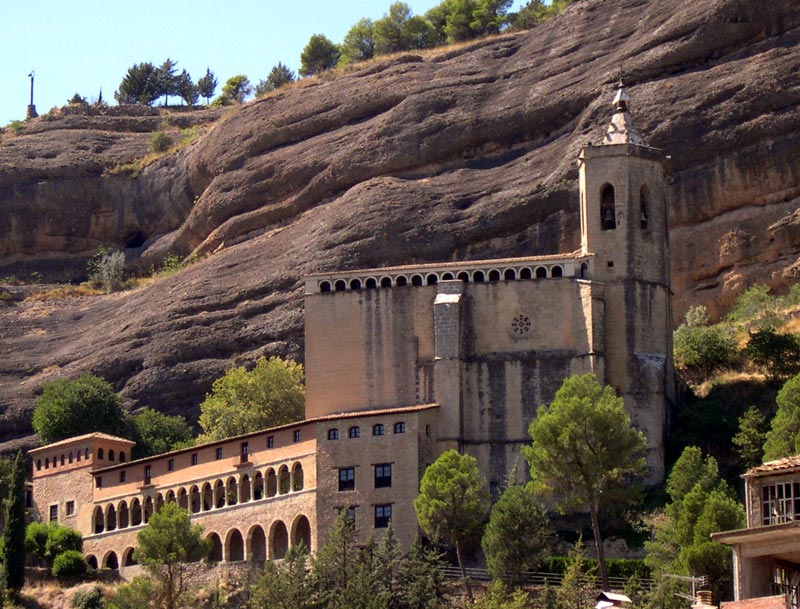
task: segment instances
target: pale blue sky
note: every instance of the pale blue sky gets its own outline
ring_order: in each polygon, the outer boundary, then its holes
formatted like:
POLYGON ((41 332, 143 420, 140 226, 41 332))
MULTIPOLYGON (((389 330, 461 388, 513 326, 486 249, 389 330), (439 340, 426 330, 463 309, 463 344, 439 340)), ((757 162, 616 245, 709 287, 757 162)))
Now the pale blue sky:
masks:
MULTIPOLYGON (((301 51, 312 34, 322 33, 339 43, 350 26, 362 17, 379 18, 385 14, 392 0, 309 0, 292 2, 267 0, 5 0, 0 6, 0 82, 5 83, 0 99, 0 126, 24 117, 29 98, 29 71, 35 70, 34 102, 40 114, 65 103, 76 92, 93 101, 101 89, 105 100, 113 103, 113 95, 126 71, 134 63, 149 61, 159 65, 167 56, 178 62, 178 69, 187 69, 195 80, 210 66, 221 85, 230 76, 244 72, 254 84, 264 78, 275 63, 281 61, 297 71, 301 51)), ((415 14, 423 14, 440 0, 407 0, 415 14)), ((515 9, 524 4, 524 0, 515 0, 515 9)))

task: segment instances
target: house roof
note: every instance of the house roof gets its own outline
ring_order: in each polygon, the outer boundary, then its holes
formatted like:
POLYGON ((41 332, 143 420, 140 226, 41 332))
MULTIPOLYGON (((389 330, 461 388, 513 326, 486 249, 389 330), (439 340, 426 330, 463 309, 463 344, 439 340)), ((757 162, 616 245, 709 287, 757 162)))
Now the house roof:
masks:
POLYGON ((761 465, 748 470, 743 476, 745 478, 776 473, 787 473, 800 468, 800 455, 793 456, 767 462, 761 465))
POLYGON ((28 454, 36 454, 44 451, 48 451, 54 448, 69 446, 89 440, 100 440, 111 441, 129 446, 135 445, 135 442, 127 439, 100 432, 94 432, 80 436, 68 438, 57 442, 51 443, 41 447, 29 450, 28 454))

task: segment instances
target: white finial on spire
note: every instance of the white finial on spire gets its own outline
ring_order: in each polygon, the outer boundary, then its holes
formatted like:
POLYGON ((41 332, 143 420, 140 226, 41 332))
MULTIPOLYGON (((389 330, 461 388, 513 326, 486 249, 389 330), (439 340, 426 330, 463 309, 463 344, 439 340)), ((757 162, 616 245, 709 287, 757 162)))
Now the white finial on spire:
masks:
POLYGON ((621 78, 613 102, 614 113, 605 136, 603 140, 603 144, 619 144, 628 143, 640 145, 647 145, 636 131, 633 124, 633 120, 628 110, 629 97, 621 78))

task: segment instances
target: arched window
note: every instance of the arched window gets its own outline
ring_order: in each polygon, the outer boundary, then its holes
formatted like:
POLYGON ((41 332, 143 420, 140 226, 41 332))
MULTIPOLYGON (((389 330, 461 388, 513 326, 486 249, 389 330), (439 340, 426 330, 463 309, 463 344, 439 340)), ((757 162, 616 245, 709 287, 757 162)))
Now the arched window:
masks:
POLYGON ((423 277, 420 275, 416 274, 412 276, 411 280, 412 286, 422 286, 423 284, 423 277))
POLYGON ((515 280, 516 278, 516 273, 514 269, 506 269, 504 272, 504 279, 507 280, 515 280))
POLYGON ((447 272, 442 275, 442 280, 444 281, 449 280, 453 280, 453 274, 449 272, 447 272))
POLYGON ((340 291, 345 291, 347 286, 345 281, 343 280, 337 280, 334 285, 335 289, 335 291, 339 292, 340 291))
POLYGON ((375 278, 368 278, 365 283, 365 287, 368 289, 373 289, 377 288, 377 282, 375 278))
POLYGON ((485 281, 485 276, 483 272, 484 271, 475 271, 473 274, 473 281, 476 283, 480 283, 485 281))
POLYGON ((45 462, 45 469, 49 469, 50 463, 50 461, 49 457, 46 457, 45 462))
POLYGON ((328 430, 328 432, 327 436, 328 440, 338 440, 339 438, 339 431, 337 428, 333 428, 328 430))
POLYGON ((80 450, 79 449, 76 453, 78 463, 79 462, 80 462, 82 458, 82 451, 80 450))
POLYGON ((372 434, 374 436, 380 436, 384 435, 384 425, 380 423, 373 425, 372 434))
POLYGON ((462 281, 466 283, 470 282, 469 281, 469 273, 465 271, 463 271, 458 273, 457 278, 462 281))
POLYGON ((353 290, 360 290, 362 286, 360 279, 355 278, 357 279, 352 279, 350 282, 350 289, 353 290))
POLYGON ((643 185, 640 190, 640 226, 642 230, 648 230, 649 226, 649 190, 647 186, 643 185))
POLYGON ((41 470, 42 464, 42 462, 40 458, 38 461, 37 459, 37 466, 36 464, 37 470, 41 470))
POLYGON ((103 460, 104 456, 104 452, 103 448, 98 448, 97 453, 97 459, 99 460, 103 460))
POLYGON ((563 276, 563 267, 557 265, 551 268, 551 277, 557 278, 563 276))
POLYGON ((85 451, 85 459, 89 460, 90 453, 89 448, 86 448, 85 451))
POLYGON ((584 279, 588 278, 589 271, 589 267, 587 263, 583 262, 584 263, 581 263, 580 272, 580 276, 584 279))
POLYGON ((491 282, 500 280, 500 274, 499 270, 494 270, 494 269, 489 271, 489 281, 491 282))
POLYGON ((395 282, 396 286, 400 287, 404 287, 408 285, 408 282, 406 277, 401 275, 396 278, 395 282))
POLYGON ((112 449, 110 449, 108 453, 108 459, 113 462, 115 459, 115 451, 112 449))
POLYGON ((331 290, 331 286, 330 282, 326 281, 324 281, 320 283, 320 293, 329 293, 331 290))
POLYGON ((394 425, 394 433, 397 434, 405 433, 406 429, 405 423, 401 421, 402 422, 396 422, 394 425))
POLYGON ((426 281, 427 285, 436 285, 438 281, 438 278, 436 274, 431 273, 427 276, 426 281))
POLYGON ((535 270, 535 275, 537 279, 542 279, 547 277, 547 271, 545 267, 537 267, 535 270))
POLYGON ((380 283, 381 288, 391 288, 392 284, 392 281, 390 277, 385 277, 381 278, 380 283))
POLYGON ((615 209, 615 195, 613 186, 609 184, 605 184, 601 190, 601 204, 600 208, 601 222, 601 230, 612 230, 616 228, 615 209))
POLYGON ((525 267, 521 269, 520 274, 520 279, 525 280, 533 279, 532 278, 532 272, 530 268, 526 267, 525 267))
POLYGON ((61 466, 64 466, 65 464, 65 456, 63 453, 60 457, 60 462, 61 466))
POLYGON ((352 426, 348 431, 348 437, 351 438, 359 438, 360 436, 360 428, 357 426, 352 426))
POLYGON ((70 452, 68 456, 68 463, 71 464, 73 463, 73 452, 70 452))

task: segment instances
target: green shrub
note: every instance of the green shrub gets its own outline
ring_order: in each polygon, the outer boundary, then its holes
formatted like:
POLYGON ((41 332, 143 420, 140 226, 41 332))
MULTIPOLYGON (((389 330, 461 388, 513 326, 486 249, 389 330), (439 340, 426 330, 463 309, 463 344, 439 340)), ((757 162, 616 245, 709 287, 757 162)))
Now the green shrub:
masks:
POLYGON ((162 131, 156 131, 151 137, 151 148, 153 152, 160 153, 168 151, 173 144, 173 140, 169 135, 162 131))
POLYGON ((767 327, 750 333, 750 339, 746 348, 746 354, 754 365, 759 368, 769 377, 773 380, 786 379, 800 372, 800 336, 791 333, 785 334, 778 334, 773 327, 767 327))
POLYGON ((87 262, 87 270, 89 274, 89 280, 92 286, 96 288, 101 288, 109 292, 115 291, 120 288, 125 276, 125 257, 122 252, 111 250, 107 248, 100 248, 94 256, 87 262))
POLYGON ((680 326, 674 333, 673 342, 675 364, 678 369, 684 371, 696 380, 706 377, 716 371, 731 366, 736 360, 738 353, 737 342, 733 328, 724 324, 708 325, 708 316, 705 307, 700 306, 691 308, 686 316, 686 322, 680 326))
POLYGON ((39 522, 32 522, 26 527, 25 544, 25 552, 36 557, 41 564, 44 564, 46 560, 46 546, 50 530, 50 524, 39 522))
POLYGON ((50 528, 45 547, 45 556, 50 560, 54 560, 58 556, 68 551, 82 552, 83 547, 81 534, 77 531, 68 527, 56 524, 50 528))
MULTIPOLYGON (((68 550, 56 556, 53 562, 52 572, 53 576, 59 578, 80 576, 87 572, 88 566, 81 552, 74 550, 68 550)), ((78 606, 73 603, 73 607, 78 606)), ((88 607, 90 605, 80 605, 88 607)))
POLYGON ((8 127, 12 132, 15 136, 20 134, 24 127, 25 126, 24 121, 18 120, 12 120, 8 125, 8 127))
POLYGON ((107 609, 138 609, 149 606, 154 596, 153 585, 149 579, 144 577, 136 577, 128 583, 118 587, 113 597, 108 600, 105 605, 107 609))
POLYGON ((770 289, 767 285, 753 285, 742 293, 737 299, 726 317, 729 322, 738 322, 755 321, 774 313, 777 303, 777 299, 769 295, 770 289))

